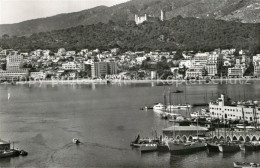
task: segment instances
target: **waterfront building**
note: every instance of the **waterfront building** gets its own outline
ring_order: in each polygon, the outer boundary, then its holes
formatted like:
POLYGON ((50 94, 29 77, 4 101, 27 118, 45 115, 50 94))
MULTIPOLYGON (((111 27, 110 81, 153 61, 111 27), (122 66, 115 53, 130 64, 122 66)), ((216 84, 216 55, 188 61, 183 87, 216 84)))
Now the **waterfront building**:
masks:
POLYGON ((94 62, 91 66, 91 74, 92 78, 105 77, 106 75, 110 75, 117 74, 117 66, 116 62, 94 62))
POLYGON ((233 77, 242 78, 244 74, 245 70, 245 65, 241 64, 240 65, 240 60, 238 59, 236 59, 236 63, 234 67, 230 68, 228 68, 228 77, 233 77))
POLYGON ((201 77, 205 74, 204 69, 203 69, 199 67, 192 67, 186 71, 186 75, 185 78, 197 78, 201 77))
POLYGON ((28 69, 22 68, 23 64, 23 57, 22 55, 18 55, 15 51, 14 53, 8 55, 6 59, 7 61, 6 67, 6 71, 2 70, 0 72, 0 78, 4 78, 8 80, 17 80, 23 78, 24 78, 25 81, 28 78, 29 74, 29 73, 28 69))
POLYGON ((244 102, 238 103, 232 103, 226 96, 222 94, 220 98, 213 102, 213 101, 209 103, 209 108, 210 114, 212 118, 217 118, 227 120, 245 120, 251 123, 256 120, 258 121, 256 122, 260 122, 260 107, 251 102, 252 103, 242 103, 244 102))
POLYGON ((16 80, 24 78, 25 80, 27 79, 29 75, 29 71, 26 69, 21 69, 19 70, 9 70, 5 71, 1 70, 0 73, 0 78, 6 78, 8 80, 12 80, 10 79, 16 80))
POLYGON ((195 54, 195 55, 193 59, 192 66, 193 66, 197 68, 201 68, 201 69, 205 67, 208 61, 209 55, 210 55, 209 52, 204 52, 206 53, 199 53, 195 54))
POLYGON ((192 140, 192 138, 197 136, 198 135, 202 136, 206 136, 208 132, 208 129, 204 127, 196 126, 190 125, 192 126, 184 126, 174 125, 176 126, 171 126, 162 130, 164 137, 168 136, 166 137, 170 138, 173 137, 177 139, 188 140, 192 140))
POLYGON ((6 67, 7 71, 16 71, 21 69, 23 64, 23 56, 21 55, 16 54, 12 55, 11 54, 7 56, 6 60, 7 62, 6 67))
POLYGON ((30 73, 30 77, 34 79, 45 79, 47 74, 46 73, 41 71, 42 72, 32 72, 30 73))
POLYGON ((79 63, 72 62, 68 62, 63 64, 62 65, 62 69, 67 70, 79 70, 83 69, 83 65, 79 63))

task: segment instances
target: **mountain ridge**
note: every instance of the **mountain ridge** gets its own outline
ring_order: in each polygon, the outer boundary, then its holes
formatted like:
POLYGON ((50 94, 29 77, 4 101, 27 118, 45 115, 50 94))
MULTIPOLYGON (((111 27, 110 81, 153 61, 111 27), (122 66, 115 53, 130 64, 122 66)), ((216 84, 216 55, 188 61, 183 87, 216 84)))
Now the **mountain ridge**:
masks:
POLYGON ((110 21, 116 22, 121 21, 134 21, 134 14, 142 15, 147 14, 156 16, 160 16, 160 10, 166 10, 166 19, 171 19, 180 15, 180 16, 185 17, 206 18, 229 21, 235 21, 245 23, 260 23, 260 0, 132 0, 109 7, 105 6, 100 6, 93 8, 71 13, 64 13, 44 18, 34 19, 13 24, 6 24, 0 25, 0 36, 7 34, 11 36, 26 36, 30 34, 74 27, 81 25, 88 25, 100 23, 107 23, 110 21))

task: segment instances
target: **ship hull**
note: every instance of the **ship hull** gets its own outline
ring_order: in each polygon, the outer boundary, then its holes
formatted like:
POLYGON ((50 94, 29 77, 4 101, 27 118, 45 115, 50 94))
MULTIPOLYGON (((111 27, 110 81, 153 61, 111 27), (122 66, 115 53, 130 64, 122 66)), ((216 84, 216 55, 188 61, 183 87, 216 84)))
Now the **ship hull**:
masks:
POLYGON ((207 143, 206 145, 209 152, 220 152, 219 147, 219 145, 217 144, 211 143, 207 143))
POLYGON ((201 143, 197 143, 192 145, 180 144, 169 143, 170 154, 171 153, 173 155, 184 155, 197 152, 201 151, 206 150, 206 148, 205 144, 201 143))
POLYGON ((240 151, 240 149, 239 145, 235 144, 223 144, 219 145, 219 151, 223 153, 229 153, 236 152, 240 151))

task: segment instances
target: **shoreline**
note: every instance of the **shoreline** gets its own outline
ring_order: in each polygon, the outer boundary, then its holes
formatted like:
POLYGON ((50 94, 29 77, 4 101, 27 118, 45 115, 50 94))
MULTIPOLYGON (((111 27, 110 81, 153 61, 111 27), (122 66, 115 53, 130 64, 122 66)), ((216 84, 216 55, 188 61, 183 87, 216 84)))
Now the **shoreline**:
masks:
MULTIPOLYGON (((168 80, 99 80, 85 79, 65 80, 40 80, 22 81, 18 81, 14 83, 17 84, 115 84, 126 83, 124 84, 131 83, 153 83, 165 85, 169 84, 175 84, 173 83, 180 84, 186 83, 195 84, 226 84, 230 83, 231 84, 235 84, 238 82, 242 82, 246 84, 248 82, 260 81, 260 78, 248 78, 250 79, 244 78, 229 78, 225 79, 212 79, 209 81, 204 80, 206 79, 200 80, 178 80, 174 79, 168 80)), ((0 84, 6 84, 12 84, 10 83, 5 82, 0 84)))

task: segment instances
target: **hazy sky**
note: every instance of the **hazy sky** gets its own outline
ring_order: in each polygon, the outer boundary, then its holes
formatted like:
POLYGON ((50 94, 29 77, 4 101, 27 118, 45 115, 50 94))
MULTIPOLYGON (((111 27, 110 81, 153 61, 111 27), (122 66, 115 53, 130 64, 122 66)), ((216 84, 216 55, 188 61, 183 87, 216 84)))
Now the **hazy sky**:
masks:
POLYGON ((67 13, 79 11, 97 6, 102 5, 110 6, 128 1, 129 0, 0 0, 0 24, 18 23, 19 22, 31 19, 46 17, 62 13, 67 13))

